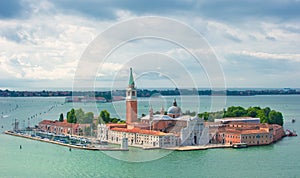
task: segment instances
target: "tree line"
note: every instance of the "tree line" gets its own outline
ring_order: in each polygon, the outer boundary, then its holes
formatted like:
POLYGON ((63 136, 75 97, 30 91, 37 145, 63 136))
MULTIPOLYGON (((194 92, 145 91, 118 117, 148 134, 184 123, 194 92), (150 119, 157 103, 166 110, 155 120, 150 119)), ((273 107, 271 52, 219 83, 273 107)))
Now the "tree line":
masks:
POLYGON ((212 121, 217 118, 236 117, 247 117, 260 118, 260 122, 263 123, 283 125, 283 117, 282 113, 274 110, 271 110, 269 107, 261 108, 257 106, 253 107, 250 107, 246 109, 240 106, 231 106, 226 109, 222 111, 221 111, 209 113, 210 112, 204 112, 197 115, 202 118, 206 121, 212 121))
MULTIPOLYGON (((66 119, 68 123, 88 124, 90 124, 90 126, 85 127, 83 131, 81 132, 84 132, 86 136, 93 136, 95 133, 91 130, 95 130, 97 129, 97 125, 101 123, 103 124, 110 123, 117 123, 121 124, 122 123, 126 123, 126 121, 118 119, 119 118, 112 118, 110 117, 110 113, 106 110, 102 110, 96 118, 93 112, 86 112, 81 109, 82 108, 76 109, 72 108, 71 110, 67 112, 67 116, 66 119)), ((64 117, 62 112, 59 117, 59 121, 62 122, 64 121, 64 117)))
MULTIPOLYGON (((71 110, 67 112, 67 116, 66 118, 68 123, 74 123, 85 124, 89 124, 95 122, 99 124, 102 123, 106 124, 107 123, 125 123, 125 121, 117 118, 112 118, 110 117, 110 113, 106 110, 102 110, 99 115, 98 117, 95 117, 93 112, 84 112, 81 108, 77 109, 72 108, 71 110)), ((63 115, 61 112, 60 116, 59 121, 63 122, 63 115)))

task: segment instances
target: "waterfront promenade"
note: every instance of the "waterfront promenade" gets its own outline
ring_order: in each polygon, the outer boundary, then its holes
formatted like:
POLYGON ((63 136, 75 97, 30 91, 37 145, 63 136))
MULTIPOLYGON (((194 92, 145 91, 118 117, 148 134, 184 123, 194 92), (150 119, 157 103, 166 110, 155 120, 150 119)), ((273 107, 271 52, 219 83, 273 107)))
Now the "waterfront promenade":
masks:
POLYGON ((59 142, 57 141, 49 140, 36 137, 33 137, 29 135, 17 133, 10 131, 5 131, 4 133, 8 135, 20 137, 33 140, 44 142, 55 144, 68 147, 71 148, 86 150, 99 151, 128 151, 129 149, 118 148, 110 147, 94 147, 73 145, 59 142))
MULTIPOLYGON (((17 133, 10 131, 5 131, 4 133, 8 135, 15 136, 28 139, 44 142, 49 143, 55 144, 68 147, 71 148, 86 150, 97 151, 129 151, 129 149, 125 149, 112 147, 93 147, 85 146, 87 147, 81 146, 73 145, 51 140, 39 138, 37 137, 33 137, 29 135, 18 133, 17 133)), ((211 145, 196 146, 192 146, 172 147, 166 147, 161 149, 179 151, 187 151, 200 150, 204 150, 218 148, 232 148, 232 145, 220 144, 209 144, 211 145)), ((160 148, 152 147, 132 146, 135 147, 141 148, 145 150, 159 149, 160 148)))
POLYGON ((206 145, 200 145, 190 146, 174 147, 165 148, 165 149, 179 151, 186 151, 201 150, 213 149, 218 148, 232 148, 232 145, 226 144, 210 144, 206 145))

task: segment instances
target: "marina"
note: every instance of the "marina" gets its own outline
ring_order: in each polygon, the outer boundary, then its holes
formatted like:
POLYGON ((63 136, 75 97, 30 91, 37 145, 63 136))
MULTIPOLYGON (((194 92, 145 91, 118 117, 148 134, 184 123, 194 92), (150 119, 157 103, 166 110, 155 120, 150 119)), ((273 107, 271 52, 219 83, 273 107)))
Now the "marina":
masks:
POLYGON ((58 140, 51 140, 47 138, 35 137, 33 137, 33 136, 21 133, 16 133, 12 131, 5 131, 4 133, 8 135, 20 137, 33 140, 55 144, 71 148, 87 150, 96 151, 127 151, 130 149, 118 148, 110 147, 106 147, 98 145, 97 146, 89 144, 78 144, 74 145, 72 144, 68 144, 64 142, 62 142, 58 140))

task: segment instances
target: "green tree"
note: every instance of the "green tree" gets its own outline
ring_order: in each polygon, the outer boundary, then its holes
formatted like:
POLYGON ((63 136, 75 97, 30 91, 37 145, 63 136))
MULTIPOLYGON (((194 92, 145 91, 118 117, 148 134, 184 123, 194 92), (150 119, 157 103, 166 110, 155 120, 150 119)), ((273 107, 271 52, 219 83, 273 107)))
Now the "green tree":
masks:
POLYGON ((78 120, 78 123, 84 123, 84 118, 85 114, 83 110, 80 108, 78 109, 76 109, 75 112, 76 119, 78 120))
POLYGON ((117 122, 120 124, 123 124, 127 122, 125 120, 121 120, 117 122))
POLYGON ((282 126, 283 124, 283 118, 282 113, 278 112, 274 110, 271 110, 269 113, 269 123, 272 124, 277 124, 282 126))
POLYGON ((101 123, 109 123, 110 121, 110 113, 106 110, 102 110, 100 113, 98 119, 100 124, 101 123))
POLYGON ((207 112, 202 113, 198 114, 198 117, 201 118, 202 118, 206 121, 208 121, 209 117, 209 113, 207 112))
POLYGON ((71 110, 71 112, 70 110, 67 114, 67 122, 70 123, 77 123, 77 118, 76 120, 75 111, 73 107, 71 110))
POLYGON ((267 107, 262 110, 264 111, 266 116, 269 116, 269 114, 271 110, 269 107, 267 107))
POLYGON ((64 118, 63 113, 61 113, 59 118, 59 122, 63 122, 64 118))
POLYGON ((268 117, 269 116, 266 116, 264 111, 262 110, 258 110, 257 113, 257 117, 260 118, 260 123, 268 123, 269 122, 268 117))
POLYGON ((114 123, 118 123, 120 120, 121 119, 113 118, 109 120, 111 121, 110 122, 114 123))
POLYGON ((257 117, 257 112, 261 109, 259 109, 255 107, 249 107, 247 110, 247 116, 252 117, 257 117))
POLYGON ((276 124, 283 125, 283 117, 282 113, 274 110, 272 110, 268 107, 264 108, 263 109, 257 106, 253 107, 250 107, 246 109, 240 106, 231 106, 227 108, 227 110, 224 109, 222 113, 221 110, 218 115, 218 112, 204 113, 199 114, 199 117, 203 117, 206 120, 208 117, 208 120, 212 121, 217 118, 221 116, 223 112, 223 119, 225 117, 242 117, 246 116, 251 117, 256 117, 260 118, 260 122, 263 123, 276 124))
POLYGON ((232 106, 230 107, 227 108, 227 111, 224 112, 224 117, 237 117, 246 116, 247 114, 247 112, 243 107, 239 106, 232 106))
POLYGON ((94 113, 90 112, 86 112, 88 113, 85 113, 84 117, 83 121, 84 120, 83 122, 87 124, 89 123, 93 123, 94 115, 94 113))

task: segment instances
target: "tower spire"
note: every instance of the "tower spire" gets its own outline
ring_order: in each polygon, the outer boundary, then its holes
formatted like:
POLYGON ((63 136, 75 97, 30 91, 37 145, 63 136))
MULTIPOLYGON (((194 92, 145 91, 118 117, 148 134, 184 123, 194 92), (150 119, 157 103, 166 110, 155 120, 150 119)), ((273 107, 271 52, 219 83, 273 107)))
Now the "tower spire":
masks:
POLYGON ((173 105, 173 106, 177 106, 176 98, 174 98, 173 105))
POLYGON ((130 68, 130 74, 129 83, 129 87, 135 88, 134 87, 135 84, 132 71, 132 68, 130 68))

